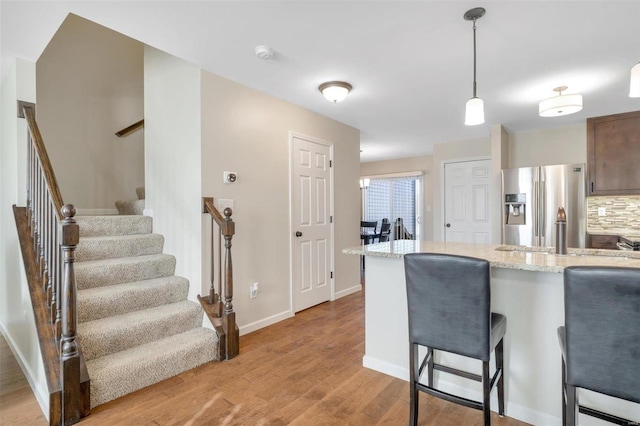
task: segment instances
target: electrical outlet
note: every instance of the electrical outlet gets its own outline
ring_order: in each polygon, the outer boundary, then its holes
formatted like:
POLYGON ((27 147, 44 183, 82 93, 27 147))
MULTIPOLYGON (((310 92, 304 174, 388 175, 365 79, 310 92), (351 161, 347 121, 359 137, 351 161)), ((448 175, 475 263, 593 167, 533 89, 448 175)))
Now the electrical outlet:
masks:
POLYGON ((257 297, 258 296, 259 288, 259 283, 255 283, 250 286, 250 299, 253 299, 257 297))
POLYGON ((597 212, 598 210, 598 216, 606 216, 606 207, 598 207, 597 212))

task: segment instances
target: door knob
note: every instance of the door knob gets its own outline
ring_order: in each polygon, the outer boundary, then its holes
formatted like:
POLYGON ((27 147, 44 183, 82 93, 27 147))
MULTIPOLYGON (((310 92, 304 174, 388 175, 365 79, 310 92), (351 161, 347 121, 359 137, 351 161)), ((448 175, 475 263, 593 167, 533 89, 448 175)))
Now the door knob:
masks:
POLYGON ((300 237, 302 236, 302 232, 298 231, 296 231, 295 235, 296 237, 300 237))
POLYGON ((451 227, 451 225, 452 224, 448 223, 446 225, 447 228, 451 227))

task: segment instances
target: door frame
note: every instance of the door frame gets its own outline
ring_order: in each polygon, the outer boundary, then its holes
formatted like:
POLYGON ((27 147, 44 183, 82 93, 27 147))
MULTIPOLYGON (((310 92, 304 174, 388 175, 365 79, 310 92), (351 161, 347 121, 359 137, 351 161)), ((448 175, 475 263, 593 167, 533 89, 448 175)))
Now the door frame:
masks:
MULTIPOLYGON (((441 187, 440 190, 441 194, 440 199, 441 210, 440 208, 442 223, 441 221, 440 229, 441 241, 446 241, 446 234, 444 228, 446 221, 446 183, 445 168, 446 164, 467 162, 482 161, 487 160, 492 161, 491 156, 478 156, 474 157, 467 157, 455 159, 442 160, 440 171, 441 176, 440 183, 441 187)), ((491 202, 495 190, 493 186, 493 181, 490 179, 489 192, 489 199, 491 202)), ((493 229, 494 221, 491 216, 491 230, 493 229)), ((436 226, 435 222, 433 226, 436 226)))
MULTIPOLYGON (((330 157, 329 159, 333 164, 334 148, 334 144, 328 141, 289 130, 289 194, 288 198, 289 206, 289 285, 289 304, 290 316, 295 316, 294 295, 294 257, 295 235, 293 211, 293 206, 294 164, 294 138, 298 138, 310 142, 325 146, 329 148, 330 157)), ((330 270, 335 272, 335 235, 334 219, 330 224, 330 233, 329 256, 330 270)), ((329 201, 330 205, 329 210, 332 218, 334 215, 334 169, 331 164, 329 172, 329 201)), ((335 279, 330 273, 330 301, 335 300, 335 279)))

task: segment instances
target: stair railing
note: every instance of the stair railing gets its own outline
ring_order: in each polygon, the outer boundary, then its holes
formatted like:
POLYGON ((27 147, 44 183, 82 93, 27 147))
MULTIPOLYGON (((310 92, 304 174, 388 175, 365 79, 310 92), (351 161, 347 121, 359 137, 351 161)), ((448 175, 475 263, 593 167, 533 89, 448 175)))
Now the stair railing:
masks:
POLYGON ((231 246, 232 248, 232 238, 235 232, 235 224, 231 217, 233 211, 229 208, 224 209, 224 218, 215 206, 213 198, 203 197, 203 213, 209 215, 211 219, 211 270, 209 294, 207 298, 199 298, 214 326, 219 325, 222 332, 220 336, 220 359, 233 359, 239 352, 239 333, 236 321, 236 315, 233 309, 233 271, 231 246), (223 255, 222 244, 224 238, 224 263, 222 259, 223 255))
POLYGON ((59 360, 58 369, 60 400, 50 400, 50 424, 72 424, 78 422, 86 414, 81 395, 80 365, 81 361, 76 335, 77 325, 76 283, 74 270, 75 252, 79 239, 79 228, 74 218, 77 209, 71 204, 64 205, 60 190, 35 118, 35 104, 18 101, 18 116, 26 120, 28 131, 27 164, 27 221, 30 231, 41 286, 46 298, 48 310, 48 326, 54 329, 52 334, 57 349, 59 360))
POLYGON ((144 119, 141 120, 115 133, 116 137, 122 137, 126 136, 139 128, 143 128, 144 126, 144 119))

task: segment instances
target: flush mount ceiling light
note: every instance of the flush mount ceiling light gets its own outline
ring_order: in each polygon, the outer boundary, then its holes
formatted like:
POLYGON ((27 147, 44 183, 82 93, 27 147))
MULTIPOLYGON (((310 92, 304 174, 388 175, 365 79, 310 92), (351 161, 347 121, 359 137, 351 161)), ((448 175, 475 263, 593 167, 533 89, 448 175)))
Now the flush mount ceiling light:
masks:
POLYGON ((340 102, 345 99, 352 89, 352 85, 346 82, 338 81, 332 81, 324 83, 319 86, 319 90, 327 100, 335 103, 340 102))
POLYGON ((631 70, 630 83, 630 88, 629 97, 633 97, 636 98, 640 97, 640 62, 634 66, 631 70))
POLYGON ((481 98, 477 97, 476 68, 476 21, 483 16, 486 12, 485 8, 479 7, 468 10, 464 15, 464 19, 473 21, 473 97, 466 102, 465 125, 478 125, 484 123, 484 104, 481 98))
POLYGON ((542 117, 554 117, 572 114, 582 110, 583 105, 582 102, 582 95, 572 94, 574 95, 562 95, 562 92, 566 90, 568 86, 562 86, 552 89, 559 94, 558 95, 544 100, 539 103, 539 115, 542 117))

